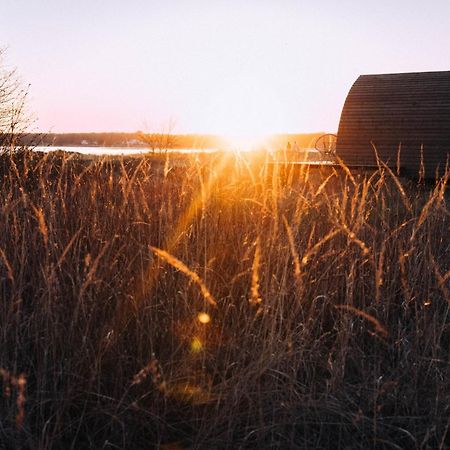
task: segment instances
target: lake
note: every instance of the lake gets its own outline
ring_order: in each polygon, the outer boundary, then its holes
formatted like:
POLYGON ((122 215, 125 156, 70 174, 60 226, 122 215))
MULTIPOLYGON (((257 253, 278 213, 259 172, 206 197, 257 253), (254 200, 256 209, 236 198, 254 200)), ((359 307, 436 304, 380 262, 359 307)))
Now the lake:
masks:
MULTIPOLYGON (((151 150, 147 148, 131 147, 122 147, 80 146, 36 146, 35 151, 47 152, 60 150, 88 155, 132 155, 150 153, 148 152, 157 153, 166 153, 166 151, 166 150, 151 150)), ((168 149, 168 153, 181 153, 185 154, 196 153, 212 153, 218 151, 218 149, 168 149)))
MULTIPOLYGON (((208 148, 198 149, 186 148, 162 150, 151 150, 147 148, 133 147, 113 147, 91 146, 36 146, 35 151, 47 152, 60 150, 88 155, 133 155, 149 153, 149 152, 156 153, 179 153, 186 154, 209 153, 217 152, 223 150, 218 148, 208 148)), ((302 149, 299 154, 305 153, 306 152, 310 154, 318 154, 317 150, 313 149, 302 149)))

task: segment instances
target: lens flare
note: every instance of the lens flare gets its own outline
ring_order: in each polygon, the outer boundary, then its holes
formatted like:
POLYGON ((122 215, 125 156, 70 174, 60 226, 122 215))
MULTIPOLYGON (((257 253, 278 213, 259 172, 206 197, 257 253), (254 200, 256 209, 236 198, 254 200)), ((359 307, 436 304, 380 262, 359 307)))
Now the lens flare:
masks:
POLYGON ((200 312, 197 316, 198 321, 203 324, 207 324, 211 321, 211 317, 207 313, 203 312, 200 312))
POLYGON ((198 353, 202 351, 203 349, 203 344, 201 340, 197 337, 194 337, 192 341, 191 342, 191 351, 194 353, 198 353))

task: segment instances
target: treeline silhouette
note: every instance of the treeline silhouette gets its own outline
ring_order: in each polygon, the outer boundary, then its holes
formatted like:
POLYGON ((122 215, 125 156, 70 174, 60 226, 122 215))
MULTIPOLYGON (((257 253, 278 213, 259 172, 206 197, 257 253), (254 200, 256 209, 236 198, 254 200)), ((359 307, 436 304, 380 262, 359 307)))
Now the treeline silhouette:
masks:
MULTIPOLYGON (((139 131, 132 133, 119 132, 83 133, 29 133, 20 135, 20 141, 23 145, 30 146, 84 146, 119 147, 146 147, 163 148, 165 147, 178 149, 183 148, 219 148, 229 147, 230 145, 226 138, 217 135, 205 134, 173 134, 169 135, 160 133, 144 133, 139 131)), ((274 148, 285 148, 289 143, 293 146, 297 145, 300 148, 313 148, 315 140, 324 132, 315 132, 317 133, 297 134, 278 134, 269 136, 266 140, 264 145, 274 148)))

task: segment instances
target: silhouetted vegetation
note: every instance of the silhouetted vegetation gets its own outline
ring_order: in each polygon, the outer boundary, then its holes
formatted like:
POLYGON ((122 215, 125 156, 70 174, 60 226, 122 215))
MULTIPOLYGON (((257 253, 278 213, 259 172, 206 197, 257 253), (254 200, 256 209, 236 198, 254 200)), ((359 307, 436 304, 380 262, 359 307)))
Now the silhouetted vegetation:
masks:
MULTIPOLYGON (((94 133, 23 133, 20 136, 25 145, 64 146, 82 146, 123 147, 146 147, 152 149, 207 149, 211 148, 216 149, 221 149, 231 146, 224 137, 214 135, 200 134, 178 134, 156 133, 145 133, 139 131, 135 133, 120 133, 116 132, 94 133)), ((298 134, 284 134, 274 135, 267 138, 266 145, 274 149, 285 149, 288 143, 294 144, 301 148, 312 148, 316 139, 323 133, 298 134)))
POLYGON ((21 144, 21 138, 30 121, 30 117, 26 112, 26 102, 28 91, 28 87, 24 86, 19 77, 15 68, 12 68, 7 65, 5 59, 5 50, 0 47, 0 148, 4 149, 8 147, 10 148, 21 144))

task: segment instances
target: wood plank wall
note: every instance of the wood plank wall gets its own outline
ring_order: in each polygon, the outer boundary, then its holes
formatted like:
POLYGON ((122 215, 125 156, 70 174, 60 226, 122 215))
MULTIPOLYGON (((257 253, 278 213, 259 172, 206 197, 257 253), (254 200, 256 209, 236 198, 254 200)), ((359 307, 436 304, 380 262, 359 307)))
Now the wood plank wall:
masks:
POLYGON ((437 72, 409 73, 374 75, 363 75, 358 78, 351 88, 344 105, 339 125, 336 152, 347 164, 376 164, 374 146, 380 158, 391 166, 396 168, 398 155, 402 169, 413 176, 420 173, 422 153, 426 177, 434 177, 437 169, 441 174, 450 156, 450 71, 437 72))

